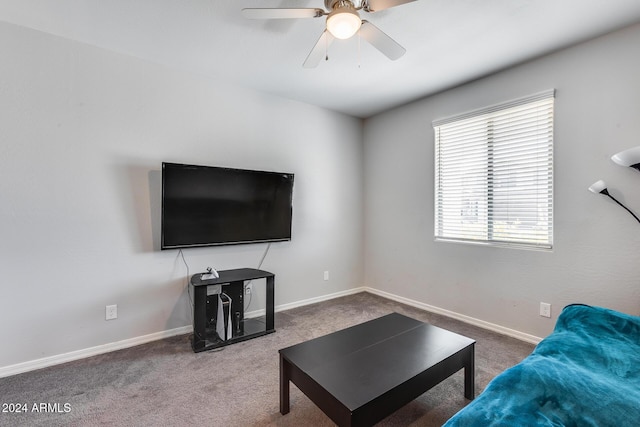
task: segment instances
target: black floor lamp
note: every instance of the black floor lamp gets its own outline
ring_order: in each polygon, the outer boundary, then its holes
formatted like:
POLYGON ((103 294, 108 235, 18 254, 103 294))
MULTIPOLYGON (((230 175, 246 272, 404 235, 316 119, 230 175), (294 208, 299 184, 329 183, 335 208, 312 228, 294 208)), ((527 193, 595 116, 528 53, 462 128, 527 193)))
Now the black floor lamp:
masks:
MULTIPOLYGON (((619 165, 633 168, 640 171, 640 146, 625 150, 614 155, 611 158, 613 162, 619 165)), ((640 223, 640 219, 629 209, 609 193, 606 184, 603 180, 599 180, 590 186, 589 189, 593 193, 606 195, 626 210, 640 223)))
POLYGON ((589 189, 593 193, 606 195, 619 205, 629 212, 640 224, 640 219, 629 209, 610 194, 607 189, 606 184, 603 180, 599 180, 590 186, 589 189))

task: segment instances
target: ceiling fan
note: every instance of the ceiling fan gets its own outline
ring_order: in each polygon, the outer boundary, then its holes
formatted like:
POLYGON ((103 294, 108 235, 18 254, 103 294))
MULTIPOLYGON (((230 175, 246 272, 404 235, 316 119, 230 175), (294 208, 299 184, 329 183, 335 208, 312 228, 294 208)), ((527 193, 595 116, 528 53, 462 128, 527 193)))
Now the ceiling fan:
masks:
POLYGON ((327 48, 336 39, 348 39, 357 33, 368 42, 391 60, 395 60, 403 56, 406 50, 400 45, 370 22, 360 18, 359 11, 371 13, 412 2, 417 0, 324 0, 325 9, 317 8, 246 8, 241 11, 245 17, 251 19, 281 19, 318 18, 326 16, 326 27, 303 64, 305 68, 315 68, 324 56, 327 48))

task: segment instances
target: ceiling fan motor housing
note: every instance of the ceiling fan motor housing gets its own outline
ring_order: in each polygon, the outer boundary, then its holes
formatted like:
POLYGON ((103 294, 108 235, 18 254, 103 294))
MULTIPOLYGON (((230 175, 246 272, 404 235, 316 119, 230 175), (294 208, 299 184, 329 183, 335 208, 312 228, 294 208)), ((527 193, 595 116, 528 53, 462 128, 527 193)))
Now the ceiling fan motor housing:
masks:
POLYGON ((326 10, 333 10, 335 6, 336 7, 344 7, 345 2, 346 3, 350 4, 351 7, 355 9, 354 1, 350 0, 326 0, 324 1, 326 10))

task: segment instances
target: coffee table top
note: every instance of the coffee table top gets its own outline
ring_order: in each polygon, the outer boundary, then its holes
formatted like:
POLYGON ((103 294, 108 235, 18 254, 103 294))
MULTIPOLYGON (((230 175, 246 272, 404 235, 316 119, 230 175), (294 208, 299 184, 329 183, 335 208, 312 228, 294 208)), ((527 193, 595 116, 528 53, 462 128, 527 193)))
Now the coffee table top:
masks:
POLYGON ((280 350, 280 355, 312 378, 350 410, 355 410, 391 389, 405 382, 476 342, 471 339, 397 313, 393 313, 388 315, 280 350))

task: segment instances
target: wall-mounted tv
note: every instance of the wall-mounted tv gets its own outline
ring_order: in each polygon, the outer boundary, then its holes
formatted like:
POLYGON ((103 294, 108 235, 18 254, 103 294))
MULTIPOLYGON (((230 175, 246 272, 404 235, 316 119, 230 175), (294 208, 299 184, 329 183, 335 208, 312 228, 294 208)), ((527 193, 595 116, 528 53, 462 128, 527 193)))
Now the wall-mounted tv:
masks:
POLYGON ((161 227, 161 249, 283 241, 291 240, 293 183, 295 176, 291 173, 273 172, 180 164, 163 162, 162 167, 162 204, 161 227))

